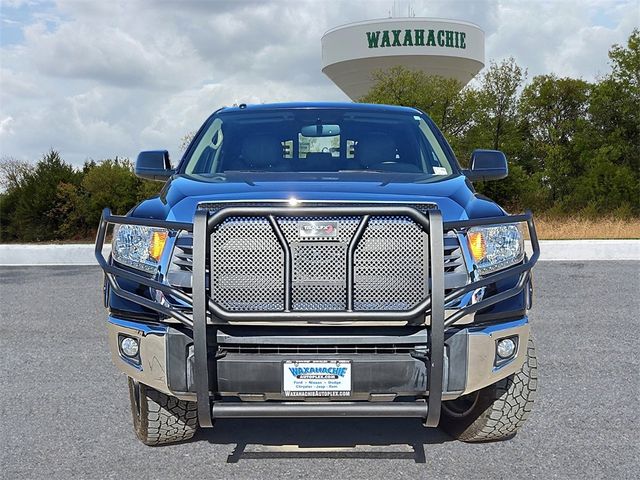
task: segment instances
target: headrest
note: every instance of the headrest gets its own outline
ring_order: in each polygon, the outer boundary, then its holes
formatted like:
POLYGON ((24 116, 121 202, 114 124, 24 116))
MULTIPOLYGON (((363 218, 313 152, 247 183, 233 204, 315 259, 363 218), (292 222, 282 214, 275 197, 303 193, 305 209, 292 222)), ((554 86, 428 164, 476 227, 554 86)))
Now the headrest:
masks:
POLYGON ((354 150, 354 159, 364 167, 368 167, 377 165, 383 162, 392 161, 396 161, 396 145, 394 139, 388 135, 382 134, 370 135, 360 138, 357 143, 354 150))
POLYGON ((245 138, 242 145, 241 153, 243 158, 249 167, 266 167, 272 165, 276 165, 282 162, 283 154, 282 144, 276 137, 268 135, 253 135, 245 138))

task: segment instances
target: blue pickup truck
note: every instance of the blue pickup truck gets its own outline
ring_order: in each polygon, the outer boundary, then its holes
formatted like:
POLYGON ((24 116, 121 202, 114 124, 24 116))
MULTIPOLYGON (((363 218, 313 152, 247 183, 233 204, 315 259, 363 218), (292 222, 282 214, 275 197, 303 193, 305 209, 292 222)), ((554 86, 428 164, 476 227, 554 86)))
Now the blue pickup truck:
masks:
POLYGON ((531 270, 540 253, 531 213, 511 216, 491 200, 475 192, 472 182, 496 180, 507 176, 507 160, 501 151, 474 150, 468 170, 462 170, 445 138, 427 115, 413 108, 345 103, 297 103, 236 106, 215 111, 198 131, 177 167, 173 169, 166 150, 140 152, 134 169, 139 177, 166 182, 159 195, 142 202, 123 217, 104 210, 96 241, 96 256, 105 274, 104 299, 108 312, 108 336, 114 363, 127 375, 135 433, 144 444, 157 445, 190 439, 199 427, 212 427, 219 417, 416 417, 427 427, 440 427, 459 440, 473 442, 505 439, 513 436, 529 415, 537 385, 536 357, 527 314, 532 299, 531 270), (112 236, 112 253, 105 259, 103 248, 107 236, 112 236), (525 252, 526 237, 532 248, 525 252))

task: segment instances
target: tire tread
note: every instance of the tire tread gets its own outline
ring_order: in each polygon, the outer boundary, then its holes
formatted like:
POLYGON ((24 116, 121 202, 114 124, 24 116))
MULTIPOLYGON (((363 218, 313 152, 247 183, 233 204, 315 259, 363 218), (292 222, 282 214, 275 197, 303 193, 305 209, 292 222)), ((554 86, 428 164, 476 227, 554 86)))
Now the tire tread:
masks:
POLYGON ((137 412, 135 407, 133 389, 133 382, 129 378, 132 411, 134 418, 134 428, 137 436, 145 445, 154 446, 184 441, 192 438, 197 430, 197 406, 196 402, 185 401, 158 391, 143 384, 139 384, 141 405, 140 412, 140 418, 137 418, 137 412))
POLYGON ((482 404, 483 410, 470 412, 469 418, 476 414, 477 418, 471 422, 467 419, 463 428, 455 424, 459 419, 443 418, 444 427, 459 440, 466 442, 485 442, 502 440, 512 438, 527 420, 532 409, 538 386, 537 362, 533 340, 529 338, 527 349, 527 356, 521 369, 512 375, 483 390, 479 395, 483 396, 492 395, 482 404))

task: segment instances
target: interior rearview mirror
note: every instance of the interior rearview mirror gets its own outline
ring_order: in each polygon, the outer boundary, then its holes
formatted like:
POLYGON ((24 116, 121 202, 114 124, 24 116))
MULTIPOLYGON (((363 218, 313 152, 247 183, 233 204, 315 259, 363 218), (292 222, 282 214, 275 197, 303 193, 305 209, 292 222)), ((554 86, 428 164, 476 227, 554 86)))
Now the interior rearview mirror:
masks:
POLYGON ((175 170, 171 168, 168 151, 164 150, 155 150, 153 151, 144 151, 139 153, 135 165, 135 175, 141 178, 159 181, 165 181, 175 173, 175 170))
POLYGON ((471 155, 470 168, 463 173, 472 181, 477 180, 483 181, 492 180, 498 180, 508 177, 508 166, 506 157, 503 152, 496 150, 475 149, 471 155))
POLYGON ((328 137, 335 136, 340 134, 340 125, 318 124, 314 125, 306 125, 301 128, 301 134, 305 137, 328 137))

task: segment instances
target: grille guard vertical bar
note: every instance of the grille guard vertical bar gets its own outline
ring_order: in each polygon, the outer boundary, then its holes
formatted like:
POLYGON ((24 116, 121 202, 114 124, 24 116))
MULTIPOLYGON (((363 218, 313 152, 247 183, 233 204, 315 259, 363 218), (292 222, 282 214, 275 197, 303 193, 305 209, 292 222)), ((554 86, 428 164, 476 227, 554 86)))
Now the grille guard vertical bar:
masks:
POLYGON ((364 215, 361 219, 347 249, 346 266, 346 303, 347 311, 352 312, 354 307, 354 257, 355 251, 362 237, 370 219, 370 215, 364 215))
POLYGON ((207 331, 207 307, 206 274, 207 249, 209 244, 208 225, 208 211, 198 210, 194 217, 193 240, 193 276, 192 280, 193 298, 193 329, 194 351, 194 376, 196 392, 198 419, 201 426, 209 428, 213 425, 210 406, 210 396, 207 331))
POLYGON ((292 307, 292 259, 291 248, 275 218, 273 215, 268 215, 267 218, 276 237, 283 251, 284 255, 284 311, 291 311, 292 307))
POLYGON ((429 391, 427 415, 425 425, 429 427, 436 427, 439 423, 443 388, 444 334, 444 241, 442 217, 439 210, 430 210, 428 214, 429 220, 429 233, 431 281, 431 333, 429 339, 429 362, 428 377, 429 391))

